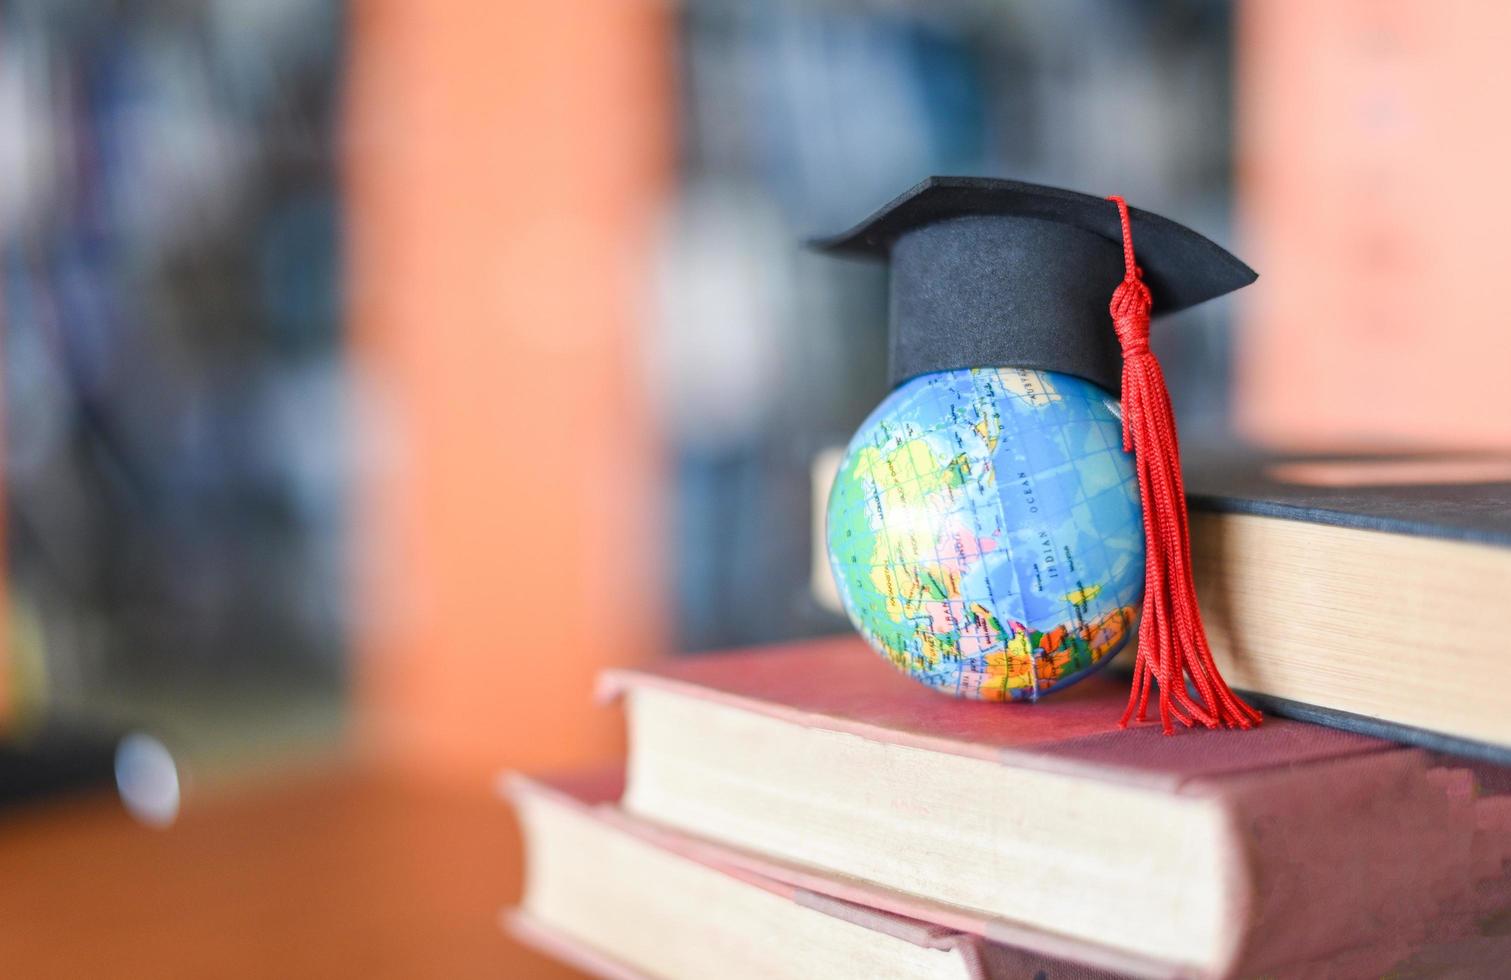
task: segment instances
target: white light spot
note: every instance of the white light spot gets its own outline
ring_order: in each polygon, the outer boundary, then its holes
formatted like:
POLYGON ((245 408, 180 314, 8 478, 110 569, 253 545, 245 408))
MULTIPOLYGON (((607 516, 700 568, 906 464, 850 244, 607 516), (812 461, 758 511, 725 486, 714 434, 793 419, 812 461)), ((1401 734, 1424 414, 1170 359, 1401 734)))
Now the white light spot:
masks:
POLYGON ((175 761, 165 746, 152 736, 134 732, 122 739, 117 748, 115 758, 115 776, 121 799, 129 812, 142 823, 156 827, 167 827, 175 821, 180 807, 180 785, 175 761))

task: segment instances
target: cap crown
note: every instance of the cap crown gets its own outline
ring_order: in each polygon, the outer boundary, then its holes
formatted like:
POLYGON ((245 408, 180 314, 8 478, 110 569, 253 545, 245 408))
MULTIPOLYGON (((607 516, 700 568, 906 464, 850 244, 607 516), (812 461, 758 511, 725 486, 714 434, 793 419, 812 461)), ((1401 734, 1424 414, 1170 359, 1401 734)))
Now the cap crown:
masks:
MULTIPOLYGON (((1104 197, 990 177, 930 177, 888 204, 850 231, 812 243, 829 253, 887 259, 891 262, 890 372, 893 385, 923 373, 965 367, 1012 366, 1069 373, 1118 391, 1122 359, 1108 313, 1110 295, 1124 275, 1121 229, 1116 206, 1104 197)), ((1130 207, 1133 242, 1157 314, 1177 311, 1250 284, 1258 275, 1229 252, 1198 233, 1158 215, 1130 207)))

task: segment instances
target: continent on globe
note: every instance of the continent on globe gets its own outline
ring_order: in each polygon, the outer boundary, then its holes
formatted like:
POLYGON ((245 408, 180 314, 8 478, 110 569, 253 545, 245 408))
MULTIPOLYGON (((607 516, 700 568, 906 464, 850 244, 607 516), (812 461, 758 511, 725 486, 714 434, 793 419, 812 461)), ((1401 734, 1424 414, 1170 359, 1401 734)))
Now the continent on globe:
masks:
POLYGON ((828 502, 828 556, 845 609, 859 632, 895 666, 932 687, 960 696, 989 700, 1032 700, 1076 681, 1109 661, 1135 633, 1144 584, 1144 545, 1137 480, 1131 457, 1124 453, 1116 402, 1103 388, 1074 376, 1026 369, 976 368, 922 374, 898 386, 861 426, 849 445, 828 502))

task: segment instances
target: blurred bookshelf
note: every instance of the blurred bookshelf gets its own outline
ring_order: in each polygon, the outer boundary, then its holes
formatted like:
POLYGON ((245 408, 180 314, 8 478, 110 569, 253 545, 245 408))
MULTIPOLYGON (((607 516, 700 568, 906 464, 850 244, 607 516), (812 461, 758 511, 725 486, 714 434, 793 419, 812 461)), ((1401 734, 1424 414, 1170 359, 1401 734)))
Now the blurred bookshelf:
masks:
POLYGON ((41 711, 149 727, 212 759, 257 757, 276 743, 326 743, 341 726, 345 666, 343 553, 347 431, 342 358, 340 201, 335 154, 344 35, 342 6, 325 0, 276 4, 20 2, 1 12, 0 116, 9 135, 0 158, 4 253, 5 481, 13 700, 18 714, 41 711))
MULTIPOLYGON (((387 574, 386 544, 352 549, 352 528, 371 519, 357 457, 396 434, 356 428, 398 424, 396 397, 430 398, 429 381, 385 374, 390 328, 351 308, 347 289, 380 281, 348 263, 348 234, 391 237, 410 205, 373 188, 402 171, 387 131, 417 125, 420 102, 390 97, 404 69, 354 66, 347 49, 388 50, 416 14, 312 0, 273 4, 147 2, 131 5, 17 3, 7 11, 0 107, 15 135, 4 154, 6 421, 13 700, 150 726, 218 757, 280 755, 285 744, 330 745, 348 726, 353 652, 384 644, 351 617, 392 605, 350 579, 352 555, 387 574)), ((620 135, 667 147, 671 173, 624 189, 655 214, 649 260, 625 272, 645 301, 643 325, 592 318, 621 345, 611 368, 630 401, 648 398, 662 521, 644 561, 657 578, 635 617, 666 620, 666 645, 693 652, 843 630, 845 621, 808 591, 814 533, 810 472, 814 455, 843 442, 884 393, 885 278, 879 270, 804 253, 804 237, 842 227, 926 173, 994 174, 1118 192, 1222 237, 1230 227, 1232 15, 1226 6, 1195 2, 1053 6, 957 1, 923 7, 867 2, 746 4, 693 0, 656 17, 623 13, 645 36, 619 46, 634 60, 609 63, 638 128, 620 135)), ((1196 438, 1228 431, 1229 309, 1213 303, 1159 336, 1184 430, 1196 438)), ((421 280, 404 277, 365 296, 364 305, 420 302, 421 280)), ((473 206, 444 243, 490 255, 473 206)), ((587 137, 556 137, 536 123, 537 143, 589 155, 587 137)), ((479 479, 503 446, 476 444, 466 478, 479 479)), ((435 162, 455 184, 461 154, 492 152, 480 143, 435 162)), ((473 23, 483 37, 494 20, 533 30, 518 12, 473 23)), ((620 519, 638 519, 645 508, 628 495, 620 519)), ((539 167, 521 158, 518 180, 539 180, 539 167)), ((480 331, 508 320, 478 308, 480 331)))

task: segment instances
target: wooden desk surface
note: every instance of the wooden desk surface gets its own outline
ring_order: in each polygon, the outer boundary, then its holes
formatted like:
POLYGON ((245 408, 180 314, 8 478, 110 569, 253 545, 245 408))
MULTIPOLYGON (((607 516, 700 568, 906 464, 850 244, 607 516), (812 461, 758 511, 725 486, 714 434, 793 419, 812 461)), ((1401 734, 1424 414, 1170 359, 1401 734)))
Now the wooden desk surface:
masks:
POLYGON ((481 786, 474 794, 423 786, 373 773, 339 769, 319 776, 305 774, 191 804, 169 830, 149 830, 133 823, 112 799, 75 800, 0 815, 0 972, 8 977, 51 978, 421 977, 564 978, 577 975, 508 940, 498 926, 498 911, 518 896, 521 861, 517 832, 508 808, 481 786))

